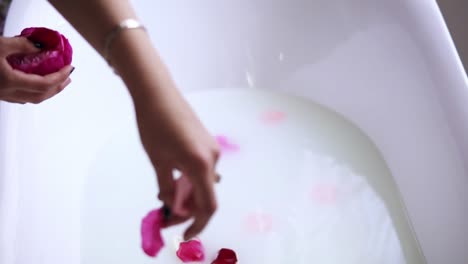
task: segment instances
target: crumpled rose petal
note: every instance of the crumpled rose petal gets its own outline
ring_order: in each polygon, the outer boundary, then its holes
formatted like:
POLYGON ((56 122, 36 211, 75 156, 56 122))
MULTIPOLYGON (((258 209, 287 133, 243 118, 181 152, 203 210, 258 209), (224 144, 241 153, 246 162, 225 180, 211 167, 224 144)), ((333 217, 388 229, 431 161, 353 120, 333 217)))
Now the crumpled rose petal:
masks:
POLYGON ((41 75, 45 75, 56 72, 66 66, 71 64, 73 50, 67 38, 58 32, 50 29, 41 27, 35 28, 25 28, 19 36, 21 37, 25 37, 36 45, 40 47, 41 51, 33 54, 14 54, 7 57, 7 60, 12 67, 23 72, 41 75))
POLYGON ((220 250, 217 257, 211 264, 236 264, 238 260, 237 259, 236 253, 233 250, 224 248, 220 250))
POLYGON ((236 144, 231 142, 231 140, 227 137, 223 135, 216 135, 215 138, 220 148, 222 153, 229 153, 238 152, 240 148, 239 145, 236 144))
POLYGON ((150 212, 143 218, 141 225, 142 247, 143 250, 148 256, 155 257, 164 246, 164 242, 161 235, 161 229, 163 226, 164 219, 163 212, 163 208, 157 209, 150 212))
POLYGON ((204 261, 205 257, 204 248, 200 240, 190 240, 189 241, 183 242, 180 243, 179 248, 176 253, 180 260, 182 260, 184 263, 189 262, 195 262, 204 261))

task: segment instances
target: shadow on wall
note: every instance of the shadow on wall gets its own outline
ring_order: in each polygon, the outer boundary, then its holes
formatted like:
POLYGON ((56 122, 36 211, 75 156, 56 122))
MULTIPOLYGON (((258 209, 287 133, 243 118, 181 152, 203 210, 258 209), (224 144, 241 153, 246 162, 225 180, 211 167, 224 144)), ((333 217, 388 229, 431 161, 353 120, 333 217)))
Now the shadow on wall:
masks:
POLYGON ((465 26, 468 24, 468 16, 466 16, 466 12, 468 9, 468 1, 464 0, 437 0, 438 3, 453 39, 457 48, 460 57, 464 65, 466 72, 468 69, 468 31, 465 26))

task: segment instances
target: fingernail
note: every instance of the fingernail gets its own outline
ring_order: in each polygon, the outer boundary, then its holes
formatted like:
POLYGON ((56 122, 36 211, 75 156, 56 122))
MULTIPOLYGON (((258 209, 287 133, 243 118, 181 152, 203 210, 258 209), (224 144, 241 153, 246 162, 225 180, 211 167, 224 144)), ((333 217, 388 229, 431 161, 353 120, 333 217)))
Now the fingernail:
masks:
POLYGON ((163 214, 164 220, 167 220, 165 221, 169 220, 169 219, 171 215, 171 211, 169 207, 165 205, 163 207, 163 214))
POLYGON ((72 67, 71 72, 70 70, 69 76, 72 74, 75 69, 75 67, 72 67))
POLYGON ((39 49, 42 49, 43 47, 42 43, 36 42, 34 42, 34 46, 39 49))
POLYGON ((215 183, 219 183, 221 180, 221 175, 218 173, 216 173, 215 178, 215 183))

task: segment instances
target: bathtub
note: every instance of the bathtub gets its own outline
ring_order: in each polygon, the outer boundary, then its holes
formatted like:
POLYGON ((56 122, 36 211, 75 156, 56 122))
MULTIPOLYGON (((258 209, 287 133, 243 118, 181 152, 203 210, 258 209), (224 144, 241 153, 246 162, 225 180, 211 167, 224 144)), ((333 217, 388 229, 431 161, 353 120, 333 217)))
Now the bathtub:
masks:
MULTIPOLYGON (((194 3, 176 0, 168 2, 134 0, 137 11, 180 88, 213 133, 237 133, 239 146, 253 146, 253 137, 261 137, 265 148, 275 144, 294 154, 293 176, 315 170, 323 164, 336 164, 339 159, 348 165, 331 185, 311 194, 322 203, 336 203, 335 187, 367 186, 369 196, 362 197, 361 207, 348 208, 357 223, 369 220, 355 216, 367 210, 363 204, 374 201, 386 217, 389 234, 378 249, 389 263, 468 263, 468 107, 468 82, 454 45, 435 1, 316 0, 312 1, 205 1, 194 3), (245 121, 252 116, 244 109, 256 110, 260 106, 269 111, 262 117, 266 128, 245 121), (325 159, 312 150, 319 145, 332 150, 325 159), (352 184, 347 177, 353 172, 370 173, 352 184), (297 127, 293 132, 279 123, 287 116, 297 127), (284 128, 290 134, 271 132, 271 125, 284 128), (313 135, 306 143, 290 135, 313 135), (315 116, 323 125, 308 123, 315 116), (382 179, 372 191, 372 180, 382 179), (299 153, 289 145, 301 146, 299 153), (283 107, 291 112, 279 112, 278 107, 283 107), (306 149, 301 144, 312 144, 306 149)), ((153 172, 138 141, 132 105, 124 86, 91 47, 45 1, 17 0, 12 4, 6 25, 6 35, 14 35, 27 26, 45 26, 57 29, 70 38, 75 53, 73 83, 57 97, 38 105, 0 104, 0 264, 116 263, 154 263, 139 251, 138 224, 145 211, 158 206, 153 172)), ((284 155, 251 148, 247 159, 240 153, 223 155, 220 170, 226 180, 219 187, 220 209, 203 236, 212 255, 215 248, 236 244, 235 237, 256 247, 262 246, 266 253, 263 263, 288 263, 287 258, 305 244, 321 247, 321 263, 355 263, 350 261, 340 262, 338 256, 346 256, 343 245, 325 248, 309 233, 310 223, 301 221, 304 237, 282 237, 290 231, 275 231, 275 215, 256 214, 269 228, 248 225, 246 234, 224 234, 236 225, 234 218, 245 209, 234 200, 243 198, 248 190, 237 170, 239 166, 258 175, 258 179, 267 180, 264 175, 284 172, 284 155), (275 255, 286 247, 284 240, 293 245, 279 257, 275 255), (249 232, 260 232, 255 238, 249 237, 249 232)), ((169 257, 178 228, 166 233, 168 249, 161 257, 161 263, 179 263, 169 257)), ((282 184, 273 180, 269 189, 258 191, 264 200, 283 202, 274 191, 282 184)), ((344 208, 339 202, 329 213, 332 218, 344 208)), ((340 228, 348 232, 347 215, 342 215, 340 228)), ((245 256, 257 257, 246 249, 241 263, 253 263, 245 256)), ((297 263, 310 263, 311 259, 293 259, 297 263)), ((287 187, 290 195, 301 184, 287 187)), ((356 245, 365 235, 355 233, 356 245)), ((333 230, 323 236, 333 240, 333 230)), ((266 202, 259 205, 264 212, 268 206, 266 202)), ((321 224, 324 228, 332 222, 327 220, 321 224)), ((254 180, 253 186, 265 184, 254 180)), ((282 210, 271 206, 273 213, 282 210)), ((368 215, 376 215, 374 208, 368 215)), ((366 231, 372 224, 363 226, 366 231)))

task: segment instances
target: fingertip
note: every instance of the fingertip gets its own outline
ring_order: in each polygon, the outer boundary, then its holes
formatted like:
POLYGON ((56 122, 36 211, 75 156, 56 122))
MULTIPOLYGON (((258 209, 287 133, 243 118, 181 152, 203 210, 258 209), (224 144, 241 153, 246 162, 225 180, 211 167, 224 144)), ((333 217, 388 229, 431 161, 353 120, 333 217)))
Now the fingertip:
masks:
MULTIPOLYGON (((52 87, 54 86, 63 84, 68 81, 71 70, 72 72, 73 67, 69 65, 64 67, 60 70, 54 73, 51 73, 47 75, 43 76, 43 84, 48 87, 52 87)), ((71 78, 70 81, 71 83, 71 78)))
POLYGON ((52 80, 60 79, 64 80, 68 77, 71 70, 71 66, 69 65, 68 65, 55 72, 50 73, 43 76, 44 78, 49 79, 54 79, 52 80))
POLYGON ((75 69, 75 67, 71 65, 68 65, 64 67, 59 71, 60 73, 60 75, 68 77, 72 74, 75 69))
POLYGON ((196 236, 203 231, 203 229, 207 226, 208 222, 208 219, 204 217, 195 217, 195 220, 185 232, 184 235, 185 240, 188 240, 196 236))
POLYGON ((71 68, 69 72, 69 76, 73 73, 76 68, 73 66, 71 66, 71 68))
POLYGON ((187 241, 194 237, 196 234, 196 232, 194 232, 194 228, 195 228, 196 221, 185 231, 183 236, 185 241, 187 241))
POLYGON ((165 205, 162 208, 163 215, 165 219, 169 219, 171 216, 171 210, 169 206, 165 205))
POLYGON ((188 241, 192 238, 195 237, 190 233, 186 233, 188 232, 184 233, 184 241, 188 241))
POLYGON ((59 90, 60 91, 64 90, 72 81, 69 77, 66 81, 65 79, 65 82, 60 85, 59 90))
MULTIPOLYGON (((67 77, 74 71, 75 67, 71 65, 66 65, 68 66, 65 66, 57 72, 56 73, 64 76, 68 76, 67 77)), ((53 72, 52 74, 54 74, 53 72)))

